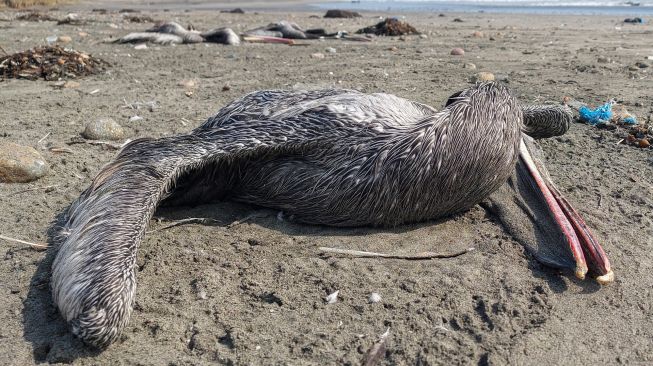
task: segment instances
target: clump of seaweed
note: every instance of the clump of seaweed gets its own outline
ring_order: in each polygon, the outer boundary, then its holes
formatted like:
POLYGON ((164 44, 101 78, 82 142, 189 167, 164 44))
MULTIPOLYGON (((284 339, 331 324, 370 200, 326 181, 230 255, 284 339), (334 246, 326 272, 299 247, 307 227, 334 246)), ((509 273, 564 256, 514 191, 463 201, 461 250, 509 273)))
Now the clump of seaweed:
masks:
POLYGON ((415 34, 421 34, 413 26, 406 22, 401 21, 396 18, 386 18, 384 21, 380 22, 373 26, 367 27, 356 31, 356 33, 361 34, 374 34, 380 36, 395 36, 415 34))
POLYGON ((0 77, 5 78, 20 78, 32 80, 36 80, 42 78, 46 80, 52 80, 71 79, 99 73, 108 67, 108 63, 100 59, 84 53, 54 45, 38 47, 29 50, 0 57, 0 77))
POLYGON ((27 21, 32 21, 36 22, 45 21, 57 21, 58 19, 51 16, 49 14, 36 11, 32 11, 25 13, 21 14, 16 17, 16 20, 27 21))

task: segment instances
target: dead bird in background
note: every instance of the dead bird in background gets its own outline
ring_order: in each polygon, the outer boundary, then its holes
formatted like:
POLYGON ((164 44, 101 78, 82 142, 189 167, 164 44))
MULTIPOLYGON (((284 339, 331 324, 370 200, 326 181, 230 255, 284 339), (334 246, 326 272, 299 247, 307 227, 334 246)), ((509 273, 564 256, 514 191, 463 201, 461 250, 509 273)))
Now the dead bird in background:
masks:
POLYGON ((175 22, 158 23, 144 32, 138 32, 130 33, 116 40, 115 43, 139 43, 148 42, 160 44, 182 44, 207 42, 231 45, 235 45, 240 44, 240 38, 231 28, 218 28, 210 30, 206 32, 200 32, 196 30, 190 25, 187 29, 175 22))
POLYGON ((52 269, 53 300, 75 334, 90 345, 104 347, 115 341, 128 322, 134 302, 136 251, 158 204, 181 205, 228 199, 283 210, 297 222, 345 227, 366 225, 388 227, 445 217, 466 210, 490 196, 490 207, 514 234, 543 263, 573 269, 579 278, 584 278, 589 268, 601 283, 614 281, 609 261, 581 218, 557 190, 538 160, 535 144, 523 132, 536 131, 539 137, 565 133, 572 118, 568 110, 560 106, 521 107, 505 86, 485 82, 453 95, 442 110, 387 94, 366 94, 351 90, 285 91, 258 91, 234 101, 189 134, 157 139, 145 138, 131 142, 95 178, 90 186, 69 208, 62 238, 52 269))

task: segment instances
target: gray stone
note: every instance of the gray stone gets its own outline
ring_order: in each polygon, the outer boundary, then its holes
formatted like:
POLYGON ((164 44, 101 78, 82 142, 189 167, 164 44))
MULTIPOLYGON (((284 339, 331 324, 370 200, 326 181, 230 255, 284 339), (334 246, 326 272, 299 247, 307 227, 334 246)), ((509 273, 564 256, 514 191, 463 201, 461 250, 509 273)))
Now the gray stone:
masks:
POLYGON ((124 130, 121 125, 120 125, 111 118, 101 118, 96 121, 88 123, 85 128, 84 132, 82 133, 83 137, 93 140, 120 140, 124 138, 125 134, 124 130))
POLYGON ((31 147, 23 146, 13 143, 0 144, 0 182, 5 183, 21 183, 33 181, 44 176, 48 172, 49 168, 48 164, 38 151, 31 147))

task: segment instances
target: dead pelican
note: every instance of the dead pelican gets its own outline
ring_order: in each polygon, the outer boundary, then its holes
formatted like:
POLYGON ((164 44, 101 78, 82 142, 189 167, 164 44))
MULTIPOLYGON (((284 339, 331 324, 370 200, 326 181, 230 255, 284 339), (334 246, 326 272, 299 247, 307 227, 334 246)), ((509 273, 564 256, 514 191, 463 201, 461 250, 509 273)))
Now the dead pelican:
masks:
POLYGON ((160 44, 182 44, 207 42, 231 45, 236 45, 240 44, 240 38, 231 28, 218 28, 203 32, 197 31, 190 26, 188 30, 176 22, 164 22, 155 24, 152 28, 148 29, 144 32, 138 32, 130 33, 116 40, 117 43, 135 43, 148 42, 160 44))
POLYGON ((95 178, 90 187, 70 206, 63 240, 52 267, 52 289, 54 301, 74 333, 89 344, 103 348, 116 340, 131 315, 136 284, 134 269, 137 249, 155 209, 163 201, 172 204, 185 204, 226 198, 282 210, 299 222, 339 226, 392 226, 444 217, 465 210, 489 197, 492 207, 504 221, 523 214, 531 221, 525 233, 517 236, 546 264, 574 268, 577 277, 584 278, 589 266, 601 283, 613 281, 613 274, 606 256, 572 206, 562 197, 531 152, 534 145, 522 131, 536 131, 539 137, 565 132, 571 118, 566 110, 558 106, 522 108, 504 86, 486 82, 453 95, 441 111, 388 94, 366 94, 350 90, 288 91, 257 91, 231 103, 188 135, 155 139, 139 139, 129 144, 95 178), (526 195, 518 206, 511 197, 526 195))

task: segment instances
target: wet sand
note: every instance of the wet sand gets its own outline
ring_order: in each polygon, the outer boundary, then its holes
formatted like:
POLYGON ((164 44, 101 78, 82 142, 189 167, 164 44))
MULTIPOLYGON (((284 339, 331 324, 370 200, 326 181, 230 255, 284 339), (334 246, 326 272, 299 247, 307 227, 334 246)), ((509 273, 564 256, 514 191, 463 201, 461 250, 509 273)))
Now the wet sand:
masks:
MULTIPOLYGON (((508 235, 494 217, 479 207, 451 219, 384 230, 366 228, 340 229, 294 224, 278 220, 276 212, 230 202, 158 211, 138 253, 138 286, 135 310, 121 340, 102 353, 89 350, 70 334, 51 300, 48 277, 52 254, 0 241, 0 364, 22 365, 43 362, 72 362, 76 364, 238 364, 357 364, 382 333, 390 327, 385 364, 647 364, 653 362, 653 214, 653 151, 617 144, 624 131, 606 131, 575 123, 566 135, 541 142, 553 179, 587 220, 609 255, 617 277, 614 284, 604 287, 540 265, 508 235), (454 251, 472 246, 477 250, 457 258, 422 261, 359 259, 321 255, 320 246, 409 254, 425 251, 454 251), (186 225, 159 231, 170 220, 209 216, 216 223, 186 225), (339 302, 326 305, 323 298, 339 289, 339 302), (383 300, 369 305, 369 293, 378 292, 383 300), (254 214, 254 218, 228 228, 228 224, 254 214)), ((72 36, 71 46, 112 63, 107 73, 79 79, 78 89, 60 89, 45 81, 10 80, 0 81, 0 143, 13 142, 38 148, 51 165, 51 174, 30 184, 0 184, 0 234, 45 243, 51 223, 88 185, 97 172, 117 152, 86 144, 66 145, 89 121, 111 116, 127 130, 130 138, 167 136, 190 131, 231 100, 258 89, 337 87, 390 93, 440 107, 449 95, 469 85, 469 76, 487 70, 508 83, 524 103, 560 101, 565 95, 595 105, 616 97, 643 122, 653 111, 653 82, 647 69, 632 71, 627 68, 653 54, 650 42, 653 25, 625 26, 618 17, 528 16, 481 14, 406 14, 407 20, 428 37, 378 38, 368 43, 328 40, 295 47, 268 44, 148 46, 147 50, 103 42, 150 26, 122 21, 122 14, 82 12, 86 26, 14 21, 15 12, 0 12, 0 46, 10 53, 41 45, 50 34, 72 36), (198 85, 189 97, 179 81, 196 78, 198 85), (130 109, 125 104, 156 101, 156 108, 130 109), (68 147, 73 153, 52 153, 46 146, 68 147), (448 55, 454 46, 466 49, 464 57, 448 55), (463 66, 473 62, 476 71, 463 66), (135 114, 144 119, 129 122, 135 114), (478 30, 484 37, 471 37, 478 30)), ((310 17, 324 13, 276 10, 242 15, 213 12, 147 12, 152 18, 190 23, 199 29, 228 25, 238 32, 285 18, 306 27, 353 31, 376 22, 380 13, 366 13, 358 19, 326 19, 310 17)))

